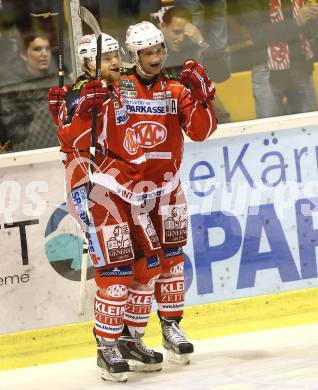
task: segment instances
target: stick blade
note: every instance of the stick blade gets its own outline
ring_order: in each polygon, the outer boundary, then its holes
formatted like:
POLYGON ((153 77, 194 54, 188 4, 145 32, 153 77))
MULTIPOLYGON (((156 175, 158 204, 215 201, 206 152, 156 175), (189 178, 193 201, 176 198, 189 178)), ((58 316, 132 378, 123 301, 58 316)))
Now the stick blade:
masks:
POLYGON ((93 14, 86 8, 82 6, 80 6, 79 9, 79 15, 82 21, 89 26, 97 38, 98 38, 101 33, 101 30, 98 22, 93 14))

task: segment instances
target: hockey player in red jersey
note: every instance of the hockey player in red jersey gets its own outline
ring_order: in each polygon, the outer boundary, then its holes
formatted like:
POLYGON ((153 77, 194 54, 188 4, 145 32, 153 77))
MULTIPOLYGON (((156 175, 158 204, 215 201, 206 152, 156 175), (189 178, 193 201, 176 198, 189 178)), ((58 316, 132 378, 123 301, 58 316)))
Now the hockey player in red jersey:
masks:
MULTIPOLYGON (((136 141, 135 131, 130 125, 130 119, 120 97, 118 86, 120 60, 118 42, 106 34, 102 34, 102 54, 101 69, 102 81, 93 79, 95 73, 96 39, 94 35, 86 35, 81 39, 78 52, 84 73, 67 92, 61 110, 53 109, 53 115, 58 111, 58 133, 65 165, 68 202, 71 213, 81 225, 84 232, 88 232, 89 253, 95 267, 95 279, 98 289, 94 300, 95 323, 94 332, 97 344, 97 364, 102 370, 102 378, 114 381, 127 381, 126 371, 130 368, 118 349, 118 339, 122 332, 125 309, 128 313, 131 307, 130 288, 133 279, 149 287, 140 292, 138 303, 144 314, 139 320, 146 326, 149 316, 155 280, 159 277, 161 271, 159 258, 157 253, 160 247, 158 239, 141 225, 135 226, 131 216, 131 206, 136 207, 143 202, 143 194, 135 191, 136 184, 143 178, 145 163, 144 151, 136 141), (96 152, 94 160, 94 175, 89 174, 89 153, 92 123, 91 116, 94 107, 98 108, 96 136, 96 152), (94 182, 91 192, 87 194, 88 176, 94 182), (87 218, 87 206, 90 212, 89 224, 87 218), (89 194, 89 206, 87 200, 89 194)), ((140 339, 135 338, 132 342, 135 353, 141 357, 137 369, 151 371, 161 370, 162 355, 146 347, 140 339)), ((58 100, 63 100, 63 92, 56 98, 58 91, 55 87, 49 94, 50 107, 58 100)))
MULTIPOLYGON (((183 248, 187 240, 187 210, 186 201, 179 181, 179 170, 183 152, 184 132, 194 141, 204 141, 215 131, 217 124, 212 102, 215 94, 215 88, 202 66, 194 60, 186 61, 179 81, 162 70, 166 56, 166 50, 162 32, 149 22, 141 22, 128 28, 126 35, 126 46, 135 65, 132 69, 124 70, 119 81, 122 99, 130 119, 130 125, 134 130, 139 147, 145 152, 146 164, 143 179, 148 191, 156 194, 156 198, 146 198, 143 207, 132 209, 133 217, 153 225, 159 239, 161 248, 160 257, 162 272, 155 284, 155 296, 158 306, 158 312, 162 327, 163 345, 167 350, 168 356, 172 361, 186 365, 189 361, 188 355, 193 352, 193 346, 186 338, 179 326, 183 314, 184 300, 184 261, 183 248)), ((129 337, 135 338, 136 332, 142 335, 144 331, 142 324, 138 325, 138 319, 141 314, 140 309, 136 304, 125 316, 124 338, 119 340, 119 348, 123 356, 130 357, 129 337)), ((136 289, 130 288, 131 303, 137 301, 141 293, 136 289)))

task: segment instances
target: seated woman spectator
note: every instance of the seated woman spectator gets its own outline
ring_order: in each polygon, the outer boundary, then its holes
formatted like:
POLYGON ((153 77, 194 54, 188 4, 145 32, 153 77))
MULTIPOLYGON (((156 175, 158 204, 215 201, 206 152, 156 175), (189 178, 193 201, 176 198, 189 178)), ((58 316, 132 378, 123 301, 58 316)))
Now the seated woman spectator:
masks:
POLYGON ((56 68, 52 62, 51 47, 49 40, 45 35, 33 33, 29 33, 22 36, 17 42, 18 51, 12 54, 10 61, 11 65, 9 74, 5 81, 5 85, 19 83, 19 84, 31 81, 36 81, 36 86, 42 86, 41 80, 46 79, 51 79, 56 76, 56 68))
POLYGON ((6 145, 4 151, 18 151, 48 147, 59 145, 58 144, 55 127, 47 108, 47 92, 48 88, 56 83, 57 72, 52 63, 51 48, 49 40, 46 36, 41 34, 30 33, 22 36, 20 41, 17 44, 19 51, 13 54, 10 61, 11 66, 6 78, 1 82, 0 89, 0 139, 1 145, 6 145))

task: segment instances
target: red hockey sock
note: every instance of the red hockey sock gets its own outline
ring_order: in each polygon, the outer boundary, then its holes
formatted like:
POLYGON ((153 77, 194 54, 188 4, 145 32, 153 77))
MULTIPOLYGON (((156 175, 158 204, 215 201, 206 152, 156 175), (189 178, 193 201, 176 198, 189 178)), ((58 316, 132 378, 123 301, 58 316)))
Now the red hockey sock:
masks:
POLYGON ((129 288, 128 298, 125 310, 124 322, 128 325, 131 335, 135 337, 143 335, 148 322, 151 310, 154 291, 146 291, 134 290, 133 288, 129 288))
POLYGON ((123 327, 123 322, 125 307, 127 301, 127 297, 115 298, 106 298, 102 296, 97 291, 94 302, 95 322, 95 334, 109 339, 117 339, 120 337, 123 327))
POLYGON ((159 312, 162 317, 181 317, 183 313, 184 303, 184 297, 185 293, 184 288, 184 275, 178 275, 176 276, 162 276, 156 281, 155 290, 155 295, 158 307, 159 312))

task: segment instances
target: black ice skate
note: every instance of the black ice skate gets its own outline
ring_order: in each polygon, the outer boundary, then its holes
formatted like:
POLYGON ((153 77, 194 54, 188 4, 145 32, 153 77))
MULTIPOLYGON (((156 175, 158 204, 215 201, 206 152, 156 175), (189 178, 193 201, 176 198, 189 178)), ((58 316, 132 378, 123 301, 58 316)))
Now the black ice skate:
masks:
POLYGON ((160 316, 158 311, 158 315, 160 319, 162 328, 163 346, 167 351, 167 360, 172 363, 177 364, 184 365, 189 364, 190 361, 189 356, 194 350, 193 344, 187 341, 185 335, 179 326, 179 322, 180 322, 182 318, 164 318, 160 316))
POLYGON ((149 372, 159 371, 162 369, 163 355, 160 353, 146 347, 141 338, 134 338, 131 336, 127 326, 125 325, 122 335, 119 340, 118 347, 120 352, 122 356, 127 362, 131 371, 149 372))
POLYGON ((105 341, 101 336, 95 336, 97 345, 97 365, 101 370, 100 375, 102 379, 106 381, 121 382, 127 382, 127 376, 126 372, 129 372, 129 367, 126 361, 122 357, 118 349, 118 341, 111 342, 105 341))

